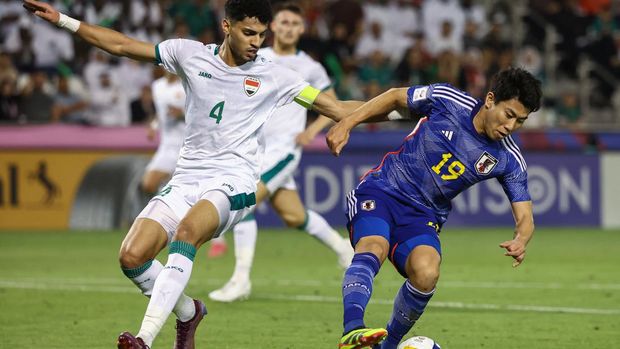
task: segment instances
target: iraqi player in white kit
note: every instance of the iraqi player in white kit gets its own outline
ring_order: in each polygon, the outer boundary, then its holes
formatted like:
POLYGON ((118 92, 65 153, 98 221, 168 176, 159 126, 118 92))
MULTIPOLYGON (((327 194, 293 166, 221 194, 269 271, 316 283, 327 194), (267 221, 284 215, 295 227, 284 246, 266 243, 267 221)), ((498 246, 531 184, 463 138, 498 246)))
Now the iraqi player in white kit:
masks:
POLYGON ((165 71, 164 76, 153 82, 151 87, 157 116, 156 123, 157 127, 150 126, 149 134, 159 129, 160 141, 157 149, 151 160, 147 166, 142 179, 142 191, 148 194, 155 194, 162 184, 171 177, 174 171, 184 139, 185 121, 184 123, 185 92, 181 80, 177 75, 165 71))
MULTIPOLYGON (((301 158, 302 150, 297 138, 311 139, 324 127, 332 121, 328 118, 322 115, 304 132, 308 110, 295 103, 290 103, 277 109, 271 119, 266 122, 263 128, 263 136, 265 140, 265 155, 261 171, 261 177, 256 194, 257 202, 262 202, 266 197, 287 226, 306 231, 336 253, 341 267, 347 268, 353 256, 353 250, 348 240, 342 237, 317 213, 311 210, 306 210, 300 198, 293 176, 301 158)), ((272 61, 296 71, 313 86, 335 96, 330 80, 324 68, 304 52, 297 48, 298 40, 305 30, 301 7, 291 3, 285 3, 274 7, 274 18, 270 26, 274 36, 273 47, 260 49, 259 54, 272 61)), ((250 271, 252 266, 257 234, 257 224, 251 213, 233 227, 235 255, 235 268, 231 279, 221 288, 210 293, 209 299, 224 302, 230 302, 247 298, 251 292, 250 271)))
POLYGON ((49 4, 33 0, 23 0, 24 7, 39 17, 74 33, 87 42, 112 54, 147 62, 156 62, 181 78, 186 93, 185 116, 186 125, 185 140, 174 175, 168 185, 151 201, 132 225, 122 244, 119 257, 122 270, 150 300, 139 331, 135 336, 125 331, 118 337, 117 348, 149 348, 171 312, 177 315, 177 333, 174 348, 194 348, 195 329, 207 311, 204 304, 183 294, 190 277, 196 250, 204 243, 237 223, 255 204, 255 195, 263 149, 261 134, 262 126, 278 107, 294 101, 338 121, 359 106, 358 102, 340 102, 310 86, 295 72, 271 62, 256 54, 265 37, 272 14, 269 0, 227 0, 225 7, 225 19, 221 21, 225 39, 220 45, 180 39, 168 40, 156 45, 132 39, 119 32, 79 21, 58 12, 49 4), (153 258, 169 244, 169 255, 165 267, 153 258))

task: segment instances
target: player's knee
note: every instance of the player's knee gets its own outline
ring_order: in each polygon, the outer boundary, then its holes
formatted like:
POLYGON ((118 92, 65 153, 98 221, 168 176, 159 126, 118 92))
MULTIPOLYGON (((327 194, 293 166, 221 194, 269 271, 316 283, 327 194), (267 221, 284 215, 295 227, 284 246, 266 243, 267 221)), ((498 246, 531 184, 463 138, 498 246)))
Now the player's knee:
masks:
POLYGON ((424 292, 428 292, 432 291, 435 287, 439 278, 440 272, 439 267, 430 263, 419 262, 411 268, 412 272, 408 275, 411 283, 420 291, 424 292))
POLYGON ((141 188, 144 193, 150 194, 154 194, 157 192, 159 183, 155 183, 157 182, 146 178, 142 181, 141 186, 141 188))
POLYGON ((135 268, 140 266, 147 262, 150 259, 144 251, 133 246, 124 244, 121 248, 119 252, 119 259, 120 265, 124 268, 135 268))

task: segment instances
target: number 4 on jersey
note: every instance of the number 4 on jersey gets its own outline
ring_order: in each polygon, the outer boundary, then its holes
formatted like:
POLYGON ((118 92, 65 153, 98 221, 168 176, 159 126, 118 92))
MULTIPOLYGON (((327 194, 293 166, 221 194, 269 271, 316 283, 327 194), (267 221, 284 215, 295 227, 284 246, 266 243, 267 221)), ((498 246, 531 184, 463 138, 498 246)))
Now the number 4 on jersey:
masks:
POLYGON ((210 112, 209 117, 212 118, 216 119, 216 124, 219 124, 222 118, 222 115, 224 107, 225 101, 221 101, 214 106, 210 112))

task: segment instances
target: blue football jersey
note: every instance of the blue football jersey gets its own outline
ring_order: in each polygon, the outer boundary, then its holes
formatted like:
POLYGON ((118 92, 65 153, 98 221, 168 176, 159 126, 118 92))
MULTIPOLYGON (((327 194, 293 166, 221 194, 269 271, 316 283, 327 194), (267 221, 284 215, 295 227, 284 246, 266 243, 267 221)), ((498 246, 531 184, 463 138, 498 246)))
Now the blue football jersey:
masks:
POLYGON ((473 118, 482 106, 482 102, 447 84, 433 84, 428 86, 413 86, 408 89, 408 107, 414 116, 424 116, 398 150, 386 154, 378 166, 367 173, 360 185, 368 184, 376 186, 405 202, 411 201, 424 206, 432 210, 442 225, 445 221, 451 208, 451 200, 467 188, 481 181, 496 177, 511 202, 526 201, 532 200, 528 194, 526 164, 518 147, 510 136, 498 142, 476 132, 473 123, 473 118))

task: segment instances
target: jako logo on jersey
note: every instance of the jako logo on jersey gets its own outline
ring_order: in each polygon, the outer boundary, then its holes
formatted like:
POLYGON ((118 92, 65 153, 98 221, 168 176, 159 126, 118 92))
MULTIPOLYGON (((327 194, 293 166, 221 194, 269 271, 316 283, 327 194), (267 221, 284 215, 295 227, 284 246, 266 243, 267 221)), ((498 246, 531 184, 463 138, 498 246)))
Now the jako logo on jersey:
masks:
POLYGON ((201 71, 200 73, 199 71, 199 76, 211 79, 212 77, 212 75, 206 72, 201 71))
POLYGON ((371 211, 375 209, 376 208, 375 201, 373 200, 366 200, 361 203, 361 209, 367 211, 371 211))
POLYGON ((228 188, 231 192, 235 190, 234 189, 233 186, 227 183, 223 183, 222 186, 224 186, 228 188))
POLYGON ((476 163, 475 167, 477 172, 480 174, 485 175, 489 174, 491 172, 498 162, 499 161, 487 152, 485 151, 480 157, 476 163))
POLYGON ((244 90, 247 96, 250 97, 254 95, 258 90, 260 87, 261 83, 259 78, 246 76, 244 80, 244 90))

